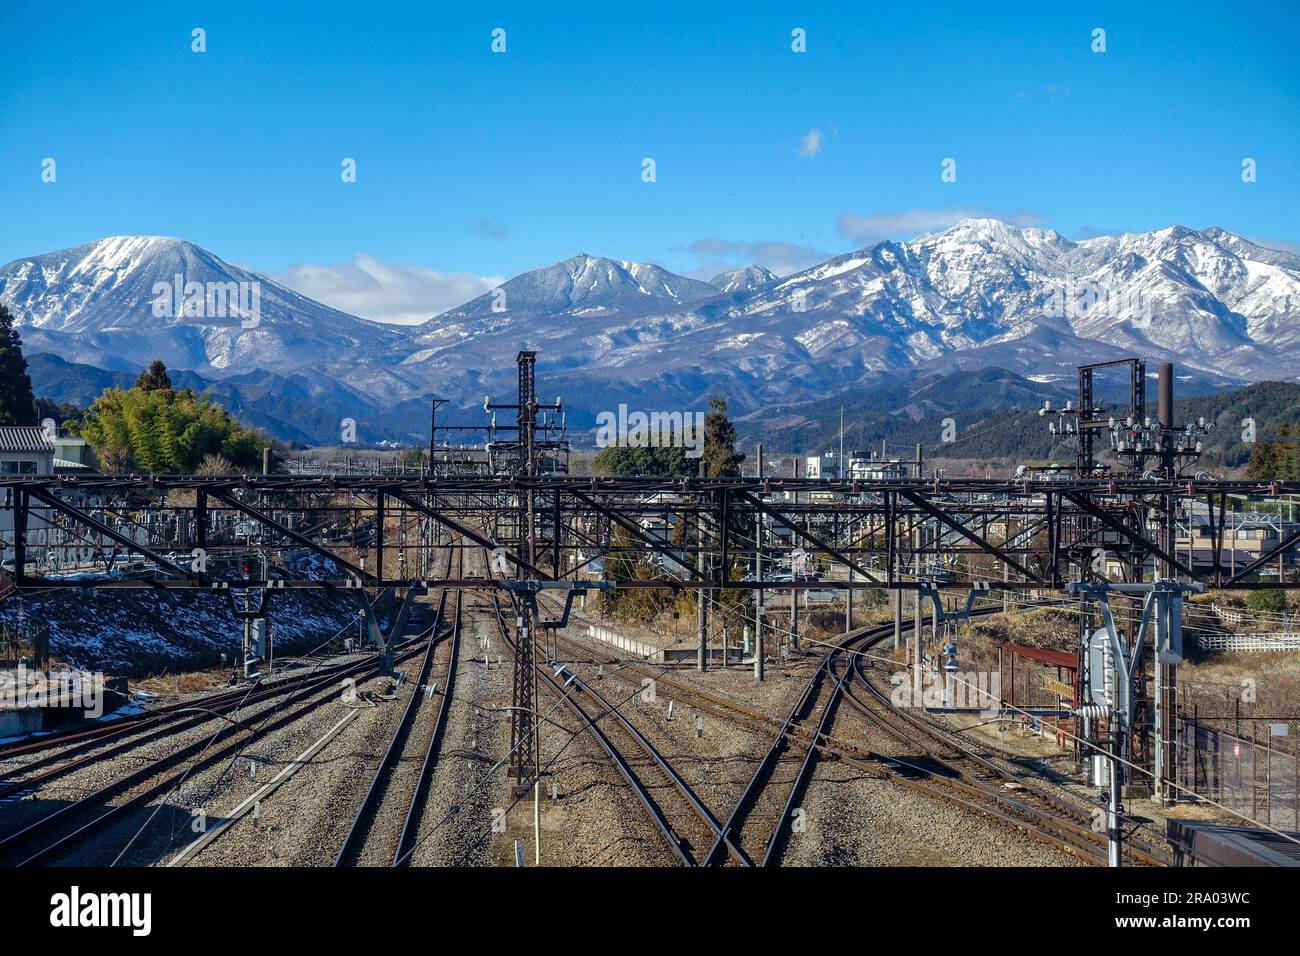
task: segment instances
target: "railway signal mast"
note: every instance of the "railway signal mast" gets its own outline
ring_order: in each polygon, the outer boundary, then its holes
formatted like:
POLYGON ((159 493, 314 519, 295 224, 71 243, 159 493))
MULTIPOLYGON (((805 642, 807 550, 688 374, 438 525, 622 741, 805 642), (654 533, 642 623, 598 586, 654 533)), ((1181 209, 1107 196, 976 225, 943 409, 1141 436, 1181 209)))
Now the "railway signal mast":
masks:
MULTIPOLYGON (((1086 738, 1103 718, 1110 739, 1092 741, 1098 753, 1109 755, 1108 770, 1094 779, 1106 785, 1106 814, 1111 866, 1119 866, 1122 855, 1121 797, 1125 763, 1145 730, 1135 726, 1136 705, 1146 694, 1142 671, 1144 642, 1151 636, 1151 749, 1155 799, 1167 801, 1174 772, 1173 732, 1178 664, 1181 660, 1182 594, 1204 590, 1201 584, 1178 582, 1174 554, 1176 510, 1171 502, 1162 510, 1136 501, 1132 520, 1140 533, 1155 525, 1163 558, 1151 567, 1151 580, 1146 580, 1145 557, 1129 561, 1125 575, 1128 583, 1111 583, 1104 561, 1081 564, 1081 575, 1093 581, 1067 585, 1067 589, 1096 605, 1104 626, 1093 632, 1086 617, 1081 621, 1080 670, 1092 699, 1075 713, 1084 719, 1086 738), (1141 623, 1127 640, 1116 627, 1109 600, 1116 593, 1143 600, 1141 623)), ((1180 429, 1174 425, 1173 364, 1160 363, 1157 417, 1153 423, 1147 413, 1145 360, 1134 358, 1079 367, 1078 406, 1068 403, 1050 426, 1051 433, 1075 437, 1077 478, 1084 479, 1110 475, 1109 467, 1096 460, 1094 440, 1099 433, 1109 435, 1111 449, 1118 466, 1116 477, 1176 479, 1201 456, 1201 437, 1213 428, 1204 419, 1180 429), (1118 419, 1094 398, 1093 387, 1096 370, 1124 366, 1130 372, 1128 416, 1118 419)), ((1049 401, 1039 413, 1044 417, 1052 411, 1049 401)))
POLYGON ((1175 427, 1173 408, 1174 371, 1171 363, 1161 363, 1159 370, 1159 392, 1157 418, 1153 423, 1147 412, 1145 359, 1132 358, 1079 366, 1079 389, 1077 405, 1068 401, 1064 409, 1054 410, 1049 399, 1038 414, 1044 417, 1055 412, 1057 420, 1048 425, 1053 435, 1075 436, 1077 478, 1088 478, 1110 473, 1108 466, 1098 463, 1095 452, 1096 436, 1107 435, 1121 473, 1130 476, 1175 478, 1199 458, 1202 448, 1200 437, 1214 429, 1204 418, 1182 428, 1175 427), (1129 370, 1129 409, 1126 416, 1118 418, 1094 398, 1094 376, 1098 370, 1125 367, 1129 370))
MULTIPOLYGON (((561 452, 567 457, 568 443, 564 436, 563 401, 558 397, 551 405, 537 402, 535 384, 536 350, 522 350, 517 354, 518 392, 517 403, 493 403, 489 395, 484 401, 484 410, 492 415, 491 436, 487 447, 494 472, 534 478, 546 471, 568 470, 558 462, 561 452), (513 438, 500 439, 497 432, 509 427, 496 425, 496 411, 516 410, 513 438), (538 412, 552 413, 555 417, 538 422, 538 412)), ((510 770, 517 794, 526 790, 539 772, 541 759, 537 705, 537 665, 535 635, 537 623, 532 600, 516 600, 512 591, 516 626, 516 651, 512 685, 510 770)), ((531 486, 519 491, 515 524, 517 554, 522 563, 515 572, 522 577, 524 567, 536 567, 537 491, 531 486)), ((559 541, 553 543, 558 556, 559 541)))

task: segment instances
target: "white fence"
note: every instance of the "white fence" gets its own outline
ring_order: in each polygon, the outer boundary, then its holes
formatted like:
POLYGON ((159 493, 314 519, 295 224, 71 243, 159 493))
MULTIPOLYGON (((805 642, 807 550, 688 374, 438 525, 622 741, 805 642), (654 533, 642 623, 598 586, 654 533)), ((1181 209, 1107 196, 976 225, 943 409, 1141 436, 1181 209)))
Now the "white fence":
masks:
POLYGON ((1197 643, 1202 649, 1212 651, 1277 651, 1300 650, 1300 632, 1260 632, 1256 633, 1214 634, 1201 633, 1196 636, 1197 643))
POLYGON ((650 644, 633 640, 606 628, 595 625, 588 625, 588 635, 592 638, 619 648, 646 660, 657 661, 663 661, 663 650, 650 644))

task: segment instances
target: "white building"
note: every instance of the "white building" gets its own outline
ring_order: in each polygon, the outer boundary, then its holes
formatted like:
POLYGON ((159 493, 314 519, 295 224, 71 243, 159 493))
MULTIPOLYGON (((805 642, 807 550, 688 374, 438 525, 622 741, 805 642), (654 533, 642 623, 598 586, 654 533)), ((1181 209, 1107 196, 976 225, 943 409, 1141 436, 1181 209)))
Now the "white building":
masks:
POLYGON ((52 475, 55 447, 42 428, 34 426, 0 426, 0 481, 9 476, 42 475, 52 475))
POLYGON ((804 477, 811 479, 826 479, 838 477, 838 463, 836 458, 831 452, 821 456, 809 456, 805 458, 804 477))
MULTIPOLYGON (((42 428, 33 426, 0 426, 0 496, 7 501, 10 493, 3 485, 6 480, 28 476, 48 476, 54 473, 55 447, 42 428)), ((14 534, 13 511, 4 508, 0 513, 0 559, 7 563, 14 558, 14 534)))

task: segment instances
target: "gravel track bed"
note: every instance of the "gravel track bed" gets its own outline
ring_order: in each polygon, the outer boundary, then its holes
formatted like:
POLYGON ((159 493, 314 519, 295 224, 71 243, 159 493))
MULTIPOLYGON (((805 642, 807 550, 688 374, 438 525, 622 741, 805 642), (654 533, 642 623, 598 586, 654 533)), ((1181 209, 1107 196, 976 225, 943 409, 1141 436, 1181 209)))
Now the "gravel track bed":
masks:
MULTIPOLYGON (((436 722, 438 700, 427 696, 425 688, 416 686, 420 669, 418 660, 402 686, 392 727, 394 731, 412 693, 422 696, 400 755, 388 778, 386 789, 371 822, 366 842, 357 862, 361 866, 391 866, 401 831, 436 722)), ((449 635, 438 647, 430 670, 429 681, 445 687, 451 640, 449 635)), ((389 743, 386 739, 376 753, 375 766, 389 743)))
MULTIPOLYGON (((544 771, 539 804, 542 866, 674 866, 677 860, 631 788, 606 753, 567 706, 559 704, 549 685, 539 680, 539 709, 544 717, 541 734, 541 758, 544 771)), ((523 842, 527 865, 533 865, 535 857, 533 800, 525 795, 508 811, 506 833, 493 835, 493 845, 504 850, 508 858, 497 861, 514 866, 513 849, 515 839, 523 842)), ((490 611, 482 613, 485 628, 490 629, 493 649, 503 647, 490 611)), ((502 671, 507 684, 504 697, 509 702, 510 658, 507 654, 502 671)), ((594 713, 594 703, 576 698, 589 713, 594 713)), ((508 749, 509 720, 505 721, 506 742, 502 754, 508 749)))
MULTIPOLYGON (((542 865, 550 866, 677 866, 676 858, 630 787, 605 753, 567 708, 559 708, 549 718, 567 729, 566 733, 553 726, 545 727, 542 736, 542 762, 550 768, 542 784, 542 865), (550 801, 552 782, 560 799, 550 801)), ((525 797, 515 810, 525 825, 517 835, 524 843, 528 865, 533 863, 532 801, 525 797)), ((547 689, 540 694, 544 714, 556 700, 547 689)), ((615 747, 622 749, 622 741, 610 735, 615 747)))
POLYGON ((804 830, 789 835, 781 863, 785 866, 1079 866, 1079 859, 969 812, 929 798, 891 782, 868 777, 841 763, 822 761, 815 767, 802 800, 804 830))
MULTIPOLYGON (((15 778, 23 773, 23 768, 33 762, 64 753, 74 747, 81 745, 85 741, 70 741, 62 744, 55 743, 31 753, 0 759, 0 780, 15 778)), ((152 702, 153 707, 182 702, 190 706, 202 707, 209 699, 235 688, 224 687, 208 689, 174 697, 162 698, 152 702)), ((285 667, 263 678, 259 686, 268 687, 282 682, 287 679, 302 676, 310 671, 314 664, 301 667, 285 667)), ((134 741, 160 728, 156 725, 149 727, 141 726, 138 730, 102 743, 101 747, 115 746, 122 743, 134 741)), ((367 654, 355 653, 332 656, 327 659, 325 665, 330 667, 358 662, 366 658, 367 654)), ((90 729, 95 726, 112 727, 118 722, 107 720, 102 722, 85 724, 82 729, 90 729)), ((177 721, 186 719, 180 716, 177 721)))
MULTIPOLYGON (((5 805, 3 816, 3 834, 11 833, 44 816, 61 804, 77 800, 123 777, 128 773, 192 743, 209 740, 221 727, 221 735, 211 749, 219 749, 238 729, 226 720, 215 718, 161 739, 149 742, 111 760, 90 762, 45 784, 35 793, 5 805)), ((226 716, 248 726, 254 726, 283 704, 283 698, 254 704, 226 716)), ((113 804, 122 802, 130 793, 124 793, 113 797, 113 804)))
MULTIPOLYGON (((914 791, 891 780, 871 777, 841 762, 821 760, 816 763, 801 801, 803 830, 790 829, 781 860, 783 866, 1081 866, 1087 864, 1063 850, 1027 837, 1009 826, 914 791)), ((919 757, 918 749, 909 748, 841 700, 831 730, 879 753, 902 757, 919 757)))
MULTIPOLYGON (((151 821, 119 861, 129 865, 151 865, 165 858, 198 835, 191 826, 196 808, 210 817, 227 789, 247 795, 276 774, 278 763, 292 758, 323 730, 312 733, 314 726, 338 717, 337 686, 317 691, 308 700, 324 700, 284 727, 242 746, 238 754, 220 757, 212 765, 190 774, 179 791, 153 798, 147 806, 133 810, 52 861, 61 864, 100 866, 113 862, 146 822, 151 821)), ((192 740, 208 741, 214 731, 209 727, 192 729, 179 740, 175 737, 143 747, 130 761, 95 762, 52 784, 41 796, 47 801, 52 798, 73 799, 107 783, 144 760, 159 757, 192 740)), ((278 708, 279 702, 266 702, 239 715, 242 723, 251 727, 280 718, 291 711, 278 708)), ((210 756, 229 744, 241 732, 227 724, 233 734, 225 733, 205 752, 210 756)), ((152 781, 114 796, 109 804, 116 807, 152 781)), ((177 767, 164 772, 168 776, 179 771, 177 767)), ((307 705, 301 700, 293 710, 307 705)), ((50 809, 47 802, 40 815, 50 809)))
MULTIPOLYGON (((952 866, 1077 866, 1086 864, 1072 854, 1027 837, 1003 823, 916 792, 899 783, 869 776, 840 762, 821 760, 816 764, 801 800, 803 831, 791 828, 782 855, 782 866, 863 865, 952 866)), ((842 700, 830 728, 835 733, 877 753, 902 757, 921 757, 919 750, 902 743, 873 720, 864 717, 842 700)))
MULTIPOLYGON (((483 866, 513 864, 513 847, 504 845, 504 834, 492 832, 492 810, 507 806, 509 789, 504 768, 488 772, 509 751, 509 714, 501 708, 509 707, 512 683, 508 657, 498 666, 494 661, 502 651, 494 624, 479 600, 471 600, 469 591, 464 593, 461 647, 457 664, 455 696, 448 707, 447 724, 423 810, 416 847, 410 857, 411 866, 483 866), (488 637, 490 664, 485 667, 482 638, 488 637)), ((438 685, 445 687, 445 676, 438 685)))
MULTIPOLYGON (((982 736, 968 739, 966 743, 967 748, 982 756, 994 765, 1032 783, 1034 788, 1065 801, 1086 816, 1097 806, 1095 791, 1087 784, 1069 779, 1058 770, 1043 763, 1040 759, 1019 755, 999 747, 996 742, 982 736)), ((1150 846, 1164 848, 1166 840, 1161 820, 1141 825, 1134 831, 1150 846)), ((960 728, 946 716, 915 713, 922 722, 942 732, 954 733, 960 728)), ((875 686, 888 692, 888 668, 880 662, 875 662, 865 670, 875 686)))
MULTIPOLYGON (((356 687, 361 698, 355 706, 338 701, 295 723, 290 734, 281 733, 282 740, 275 744, 281 761, 291 761, 353 708, 360 714, 264 802, 256 813, 244 816, 190 862, 199 865, 280 865, 331 866, 400 717, 423 656, 418 654, 398 667, 406 676, 393 700, 365 701, 365 692, 387 695, 393 684, 389 677, 377 677, 356 687)), ((258 781, 230 779, 217 798, 223 812, 233 808, 281 769, 276 765, 258 773, 258 781)))
MULTIPOLYGON (((638 693, 621 710, 679 772, 721 824, 725 821, 775 736, 776 727, 771 734, 759 734, 716 715, 695 708, 679 700, 674 703, 674 720, 667 720, 667 704, 674 699, 674 690, 661 679, 655 685, 655 702, 645 702, 638 693), (696 737, 697 717, 702 721, 703 737, 696 737)), ((693 690, 702 691, 747 707, 763 709, 776 720, 784 720, 819 663, 817 656, 793 657, 787 664, 769 666, 764 683, 755 685, 749 668, 714 668, 702 673, 691 668, 669 668, 662 677, 693 690)), ((601 678, 595 665, 582 666, 580 673, 614 704, 642 688, 642 673, 605 664, 601 678)), ((580 635, 574 642, 606 654, 609 647, 580 635)), ((663 666, 639 664, 643 668, 659 672, 663 666)))

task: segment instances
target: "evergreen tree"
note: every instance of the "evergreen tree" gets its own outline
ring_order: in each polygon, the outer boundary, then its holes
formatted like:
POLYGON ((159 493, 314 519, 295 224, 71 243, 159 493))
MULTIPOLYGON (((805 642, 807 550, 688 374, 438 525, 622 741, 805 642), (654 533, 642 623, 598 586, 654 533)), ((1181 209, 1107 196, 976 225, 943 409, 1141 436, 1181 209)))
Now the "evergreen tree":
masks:
POLYGON ((164 364, 161 360, 155 359, 145 371, 141 373, 134 386, 147 391, 164 390, 172 390, 172 384, 164 364))
POLYGON ((32 426, 37 424, 35 402, 27 364, 21 349, 21 340, 14 326, 14 317, 4 305, 0 302, 0 425, 32 426))
POLYGON ((727 477, 738 477, 740 473, 740 465, 745 459, 746 455, 737 453, 735 449, 737 438, 736 431, 727 415, 727 402, 721 398, 713 398, 710 402, 710 410, 705 419, 705 444, 703 458, 705 465, 705 475, 712 478, 727 477))
POLYGON ((236 470, 256 469, 261 463, 262 449, 267 443, 262 435, 243 428, 222 406, 187 388, 178 392, 170 389, 136 387, 129 390, 108 389, 86 410, 80 434, 91 444, 106 471, 143 470, 154 474, 191 473, 209 456, 220 456, 236 470))
POLYGON ((1253 444, 1244 477, 1256 480, 1294 480, 1300 477, 1300 426, 1283 421, 1276 426, 1274 440, 1260 440, 1253 444))
POLYGON ((629 447, 621 445, 610 445, 600 451, 593 459, 592 466, 596 474, 617 477, 650 476, 655 477, 690 477, 696 474, 696 460, 686 458, 684 450, 674 438, 670 447, 629 447))

